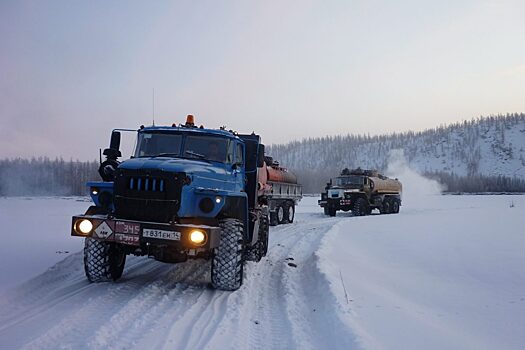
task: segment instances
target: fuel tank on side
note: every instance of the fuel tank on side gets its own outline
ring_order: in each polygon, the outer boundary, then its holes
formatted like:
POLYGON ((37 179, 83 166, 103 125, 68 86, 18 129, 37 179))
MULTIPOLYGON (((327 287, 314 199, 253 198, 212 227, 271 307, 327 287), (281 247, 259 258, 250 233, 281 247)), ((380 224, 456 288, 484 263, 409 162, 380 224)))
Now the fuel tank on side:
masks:
POLYGON ((267 169, 268 179, 268 181, 279 182, 294 184, 297 184, 297 179, 296 175, 287 170, 287 169, 279 167, 268 166, 266 169, 267 169))
POLYGON ((377 177, 369 177, 369 178, 373 183, 373 192, 382 193, 401 193, 402 191, 402 186, 401 182, 396 179, 384 178, 384 179, 377 177))
POLYGON ((258 195, 261 196, 267 191, 271 189, 271 185, 268 184, 268 182, 276 182, 293 184, 297 184, 297 178, 295 174, 286 169, 281 167, 276 163, 271 160, 271 165, 266 164, 269 162, 264 162, 263 167, 258 169, 258 195))

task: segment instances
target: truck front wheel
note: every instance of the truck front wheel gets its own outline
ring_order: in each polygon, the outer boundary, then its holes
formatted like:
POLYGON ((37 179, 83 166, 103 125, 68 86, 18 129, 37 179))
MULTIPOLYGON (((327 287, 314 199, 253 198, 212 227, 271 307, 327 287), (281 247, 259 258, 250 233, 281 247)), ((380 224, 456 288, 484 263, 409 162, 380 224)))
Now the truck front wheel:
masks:
POLYGON ((90 238, 86 238, 84 248, 84 263, 85 275, 90 282, 117 281, 122 275, 126 258, 126 254, 118 249, 116 244, 97 240, 90 238))
POLYGON ((334 207, 330 207, 328 208, 329 216, 331 217, 335 217, 336 215, 337 209, 334 207))
POLYGON ((244 240, 243 236, 244 226, 240 220, 234 219, 224 219, 219 222, 221 229, 221 234, 219 247, 215 249, 215 253, 211 265, 211 283, 213 288, 230 291, 237 290, 242 285, 243 277, 243 269, 244 259, 243 261, 244 240))
POLYGON ((368 214, 369 208, 368 204, 364 198, 357 198, 352 209, 353 214, 356 216, 364 216, 368 214))

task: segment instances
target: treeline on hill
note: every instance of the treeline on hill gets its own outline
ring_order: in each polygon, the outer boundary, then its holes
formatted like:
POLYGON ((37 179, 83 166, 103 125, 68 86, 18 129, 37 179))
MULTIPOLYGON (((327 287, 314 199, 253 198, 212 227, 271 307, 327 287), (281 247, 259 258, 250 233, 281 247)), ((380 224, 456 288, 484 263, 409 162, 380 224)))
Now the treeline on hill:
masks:
POLYGON ((337 176, 344 167, 353 168, 376 169, 386 174, 394 151, 401 151, 410 168, 436 178, 452 192, 524 192, 525 146, 525 113, 514 113, 502 115, 494 115, 438 127, 418 132, 410 131, 385 135, 343 135, 306 138, 285 144, 271 145, 266 148, 267 152, 282 165, 290 169, 297 175, 304 187, 305 192, 320 192, 330 178, 337 176))
MULTIPOLYGON (((99 165, 97 161, 64 161, 63 159, 33 158, 29 160, 17 158, 0 160, 0 196, 16 196, 87 195, 86 181, 100 180, 97 170, 99 165)), ((461 176, 444 172, 428 172, 423 175, 438 181, 445 186, 447 192, 462 192, 469 193, 492 192, 525 192, 525 179, 500 176, 485 176, 481 175, 461 176)), ((312 171, 307 173, 298 173, 299 179, 304 188, 304 193, 319 193, 324 187, 330 176, 327 172, 312 171)))
POLYGON ((65 196, 72 195, 87 195, 87 190, 85 184, 87 181, 99 179, 98 170, 99 163, 96 161, 65 161, 61 158, 52 160, 46 157, 26 159, 16 158, 18 159, 8 159, 0 160, 0 196, 38 196, 61 195, 65 196))

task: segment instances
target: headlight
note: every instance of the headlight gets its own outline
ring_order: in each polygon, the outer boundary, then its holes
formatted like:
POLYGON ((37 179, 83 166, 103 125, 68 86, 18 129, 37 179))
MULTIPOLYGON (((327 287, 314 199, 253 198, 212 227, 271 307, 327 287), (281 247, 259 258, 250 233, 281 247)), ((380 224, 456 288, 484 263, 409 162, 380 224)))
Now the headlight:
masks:
POLYGON ((94 187, 92 187, 91 190, 91 194, 95 196, 98 195, 99 191, 98 188, 94 187))
POLYGON ((84 219, 77 221, 75 225, 75 231, 77 231, 77 233, 86 235, 90 233, 92 231, 93 227, 93 225, 90 220, 84 219))
POLYGON ((190 234, 190 238, 191 242, 198 245, 202 245, 205 243, 206 239, 206 234, 203 232, 199 230, 192 230, 190 234))
POLYGON ((215 198, 215 202, 218 204, 220 204, 222 200, 222 198, 218 196, 215 198))

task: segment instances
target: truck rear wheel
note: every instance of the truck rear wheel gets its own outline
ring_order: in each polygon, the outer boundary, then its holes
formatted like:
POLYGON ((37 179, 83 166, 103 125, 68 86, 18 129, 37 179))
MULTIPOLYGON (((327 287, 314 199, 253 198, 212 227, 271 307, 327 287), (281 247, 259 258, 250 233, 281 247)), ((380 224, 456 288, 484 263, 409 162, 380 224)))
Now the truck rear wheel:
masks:
POLYGON ((217 289, 231 291, 236 290, 242 285, 243 277, 243 266, 244 236, 243 238, 244 226, 240 220, 230 218, 221 220, 219 224, 221 228, 221 234, 219 247, 215 249, 215 253, 211 265, 211 283, 213 287, 217 289))
POLYGON ((288 215, 287 216, 288 220, 286 220, 290 223, 293 223, 294 219, 295 212, 295 208, 294 203, 292 203, 288 205, 287 210, 288 215))
POLYGON ((257 262, 261 260, 267 254, 269 239, 269 223, 268 216, 264 215, 266 216, 261 216, 259 226, 258 235, 258 239, 256 243, 246 251, 246 261, 253 261, 257 262))
POLYGON ((399 213, 400 208, 400 204, 398 199, 394 199, 392 202, 392 213, 397 213, 395 214, 399 213))
POLYGON ((90 238, 86 238, 84 248, 84 268, 87 279, 92 282, 117 281, 122 275, 126 258, 126 254, 118 249, 116 244, 97 240, 90 238))
POLYGON ((277 218, 278 224, 282 224, 286 223, 286 216, 285 209, 283 205, 279 205, 277 208, 277 218))
POLYGON ((269 225, 272 226, 277 226, 278 224, 277 213, 274 211, 269 213, 269 225))
POLYGON ((368 214, 369 208, 367 201, 363 198, 357 198, 354 203, 354 205, 352 209, 352 213, 356 216, 364 216, 368 214))
POLYGON ((385 197, 385 198, 380 209, 381 214, 390 214, 392 211, 392 202, 390 198, 389 197, 385 197))

